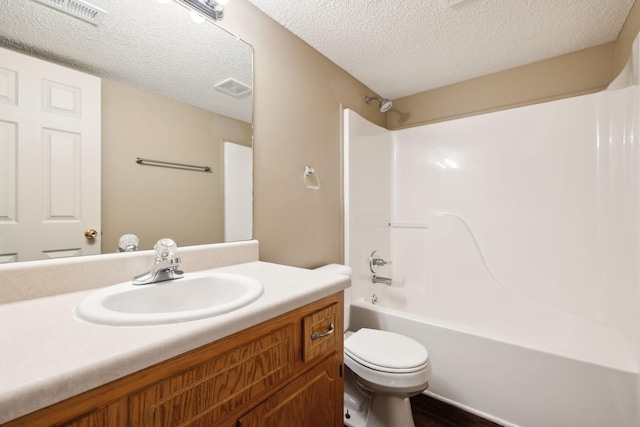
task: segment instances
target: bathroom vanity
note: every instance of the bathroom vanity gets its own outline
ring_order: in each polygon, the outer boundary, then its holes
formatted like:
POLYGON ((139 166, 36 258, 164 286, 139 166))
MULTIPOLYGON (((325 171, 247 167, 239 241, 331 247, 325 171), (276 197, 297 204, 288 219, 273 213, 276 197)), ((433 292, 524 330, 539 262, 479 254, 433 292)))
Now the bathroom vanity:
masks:
POLYGON ((265 292, 258 300, 236 311, 211 318, 169 325, 120 327, 91 324, 72 317, 73 307, 95 289, 0 305, 0 321, 16 327, 0 337, 0 363, 3 381, 0 385, 0 421, 2 426, 217 426, 221 427, 275 425, 342 426, 343 388, 343 289, 350 285, 347 278, 313 271, 255 261, 216 268, 211 271, 247 275, 263 282, 265 292))
POLYGON ((51 425, 82 426, 252 426, 273 425, 274 418, 278 425, 327 427, 342 425, 343 384, 342 379, 342 338, 336 333, 312 341, 311 336, 316 331, 326 331, 333 325, 334 330, 342 330, 342 293, 337 293, 217 341, 48 407, 8 423, 4 426, 46 426, 51 425))

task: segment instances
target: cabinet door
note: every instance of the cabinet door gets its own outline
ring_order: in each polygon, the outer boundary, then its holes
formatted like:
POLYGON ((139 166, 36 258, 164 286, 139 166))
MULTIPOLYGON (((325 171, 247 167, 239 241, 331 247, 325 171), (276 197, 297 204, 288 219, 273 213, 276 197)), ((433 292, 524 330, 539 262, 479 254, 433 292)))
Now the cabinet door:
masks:
POLYGON ((239 420, 238 427, 319 427, 342 426, 343 383, 341 378, 342 360, 341 355, 336 355, 321 363, 310 371, 299 378, 280 392, 257 407, 239 420))
POLYGON ((177 375, 169 377, 139 393, 132 395, 129 408, 131 424, 135 426, 154 427, 171 427, 175 426, 190 427, 223 427, 233 415, 233 411, 239 411, 292 374, 295 367, 295 351, 292 338, 295 334, 294 324, 288 324, 263 336, 236 347, 231 350, 216 356, 177 375))

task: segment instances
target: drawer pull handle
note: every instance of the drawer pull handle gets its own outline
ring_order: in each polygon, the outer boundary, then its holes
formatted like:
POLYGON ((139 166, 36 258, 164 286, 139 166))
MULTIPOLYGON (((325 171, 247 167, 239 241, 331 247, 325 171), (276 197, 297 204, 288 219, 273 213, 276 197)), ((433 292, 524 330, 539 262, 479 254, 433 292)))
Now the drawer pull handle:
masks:
POLYGON ((314 340, 332 335, 334 332, 334 326, 332 322, 326 332, 322 333, 318 332, 313 332, 310 339, 314 340))

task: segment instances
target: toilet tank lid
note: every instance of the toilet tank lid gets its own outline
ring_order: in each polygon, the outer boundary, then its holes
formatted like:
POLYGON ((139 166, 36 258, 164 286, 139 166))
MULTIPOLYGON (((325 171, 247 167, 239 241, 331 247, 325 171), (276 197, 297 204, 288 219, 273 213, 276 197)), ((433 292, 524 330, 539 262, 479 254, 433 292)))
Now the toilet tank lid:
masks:
POLYGON ((317 271, 323 271, 329 273, 347 276, 351 278, 353 276, 353 272, 352 268, 346 265, 340 264, 329 264, 322 266, 315 269, 317 271))

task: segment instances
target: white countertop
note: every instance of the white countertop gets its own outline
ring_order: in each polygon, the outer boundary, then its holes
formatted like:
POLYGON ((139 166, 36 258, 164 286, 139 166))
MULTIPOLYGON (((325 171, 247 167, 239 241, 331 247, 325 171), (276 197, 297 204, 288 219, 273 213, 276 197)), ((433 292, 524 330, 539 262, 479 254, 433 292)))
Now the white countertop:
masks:
POLYGON ((344 276, 256 261, 214 269, 210 271, 237 273, 256 278, 264 284, 264 294, 255 302, 234 312, 211 318, 166 325, 126 327, 95 325, 74 319, 73 309, 83 298, 96 290, 76 292, 0 305, 0 423, 3 423, 158 363, 252 326, 349 287, 349 280, 344 276))

